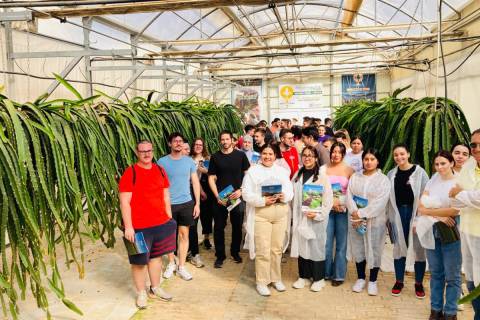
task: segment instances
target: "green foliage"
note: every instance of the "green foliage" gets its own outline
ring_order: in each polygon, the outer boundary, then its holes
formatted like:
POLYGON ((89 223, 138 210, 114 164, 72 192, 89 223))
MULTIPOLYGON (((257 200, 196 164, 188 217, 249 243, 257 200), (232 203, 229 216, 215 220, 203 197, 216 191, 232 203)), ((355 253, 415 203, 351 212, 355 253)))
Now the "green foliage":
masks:
POLYGON ((64 248, 66 264, 74 263, 83 278, 84 273, 83 243, 85 239, 100 240, 108 247, 114 246, 114 230, 120 221, 117 185, 119 177, 125 168, 136 160, 134 152, 137 140, 150 139, 154 144, 156 158, 167 153, 167 134, 178 130, 191 141, 195 136, 203 137, 210 151, 217 150, 219 131, 227 129, 240 134, 242 125, 233 105, 217 106, 212 103, 194 98, 181 102, 168 102, 153 103, 141 97, 134 98, 127 103, 117 100, 111 103, 96 102, 99 95, 85 99, 67 82, 58 77, 61 83, 75 94, 77 100, 60 99, 48 101, 46 96, 42 96, 32 103, 17 103, 0 94, 0 250, 1 254, 0 283, 0 300, 4 314, 9 313, 14 319, 18 318, 17 300, 24 297, 28 286, 37 301, 38 307, 44 309, 49 318, 46 290, 50 290, 72 311, 82 314, 76 305, 66 298, 56 259, 58 244, 64 248), (7 236, 10 244, 7 250, 7 236), (79 242, 80 250, 74 244, 79 242))
POLYGON ((468 142, 470 131, 468 124, 460 107, 453 101, 438 97, 436 106, 434 97, 427 97, 417 100, 410 98, 399 99, 397 95, 409 87, 407 87, 395 90, 393 95, 377 102, 367 101, 354 101, 341 107, 337 107, 335 113, 335 125, 337 129, 346 128, 352 136, 357 135, 361 136, 365 148, 371 147, 377 149, 382 156, 381 162, 384 166, 384 171, 390 170, 394 165, 392 154, 392 147, 397 143, 405 143, 409 147, 411 155, 411 161, 420 165, 430 174, 432 170, 433 154, 442 149, 449 150, 455 142, 468 142))

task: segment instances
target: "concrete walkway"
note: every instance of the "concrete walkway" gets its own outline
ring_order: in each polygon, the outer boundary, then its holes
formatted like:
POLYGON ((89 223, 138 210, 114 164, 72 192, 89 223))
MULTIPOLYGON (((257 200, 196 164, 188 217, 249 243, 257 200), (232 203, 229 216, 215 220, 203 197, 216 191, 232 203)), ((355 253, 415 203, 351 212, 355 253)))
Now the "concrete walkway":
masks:
MULTIPOLYGON (((422 301, 415 297, 413 286, 415 280, 408 274, 405 280, 406 286, 401 297, 391 297, 390 290, 394 282, 393 273, 380 272, 378 281, 379 295, 371 298, 367 293, 353 293, 351 287, 357 276, 353 266, 350 262, 346 283, 339 287, 332 287, 329 281, 321 292, 315 293, 306 288, 301 290, 292 289, 291 285, 297 278, 297 260, 289 258, 283 266, 283 278, 288 290, 282 293, 276 292, 272 287, 272 297, 260 297, 255 290, 254 262, 249 260, 246 253, 242 253, 244 264, 236 264, 228 258, 222 269, 213 269, 214 251, 200 250, 206 264, 204 268, 198 269, 191 265, 187 266, 195 278, 188 282, 176 277, 164 282, 164 287, 174 295, 174 300, 170 302, 150 301, 147 309, 138 312, 131 320, 183 319, 187 320, 200 319, 327 319, 402 319, 428 319, 430 311, 428 295, 428 281, 426 281, 427 297, 422 301)), ((472 306, 466 306, 464 311, 459 312, 459 319, 473 319, 472 306)))

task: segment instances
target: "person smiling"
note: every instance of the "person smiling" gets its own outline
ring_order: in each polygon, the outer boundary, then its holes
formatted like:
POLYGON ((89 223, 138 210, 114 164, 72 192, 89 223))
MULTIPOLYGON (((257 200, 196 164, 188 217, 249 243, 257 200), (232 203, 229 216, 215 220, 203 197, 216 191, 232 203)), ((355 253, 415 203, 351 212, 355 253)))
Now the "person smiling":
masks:
POLYGON ((292 228, 291 256, 298 258, 299 279, 293 284, 293 288, 298 289, 304 288, 306 282, 312 280, 311 291, 318 292, 325 286, 325 256, 326 230, 328 222, 329 213, 333 204, 333 195, 327 175, 319 173, 318 156, 315 147, 307 146, 303 150, 301 155, 303 166, 293 178, 294 188, 294 198, 292 208, 293 223, 292 228), (305 184, 322 186, 323 188, 321 209, 317 212, 306 212, 302 210, 303 194, 303 188, 305 184))
MULTIPOLYGON (((462 247, 463 268, 465 272, 465 276, 468 290, 473 291, 475 287, 480 285, 480 128, 472 132, 470 144, 472 159, 465 164, 457 178, 457 185, 449 191, 449 195, 452 199, 453 207, 460 208, 461 219, 460 224, 462 247)), ((474 320, 480 320, 480 297, 478 297, 471 302, 475 313, 474 320)))
POLYGON ((386 206, 388 202, 390 193, 390 180, 380 171, 379 157, 378 152, 373 149, 368 149, 362 155, 363 170, 352 175, 349 181, 347 196, 347 208, 350 213, 351 221, 349 231, 349 236, 351 251, 356 264, 357 274, 358 278, 352 289, 355 292, 360 293, 365 288, 366 282, 366 276, 365 271, 367 264, 370 269, 368 288, 367 290, 368 294, 374 296, 378 294, 377 282, 377 278, 381 263, 386 234, 386 206), (358 202, 357 197, 367 200, 365 207, 358 202))
POLYGON ((455 173, 459 173, 461 170, 463 166, 469 159, 471 154, 470 152, 470 148, 467 144, 463 143, 457 143, 452 146, 451 151, 450 151, 453 157, 455 162, 455 167, 454 165, 453 169, 455 173))
POLYGON ((426 296, 423 286, 423 282, 426 266, 426 259, 425 250, 420 244, 417 233, 413 232, 414 228, 414 221, 416 216, 420 198, 429 179, 427 174, 424 169, 417 165, 411 164, 409 160, 410 156, 408 148, 405 144, 396 144, 393 149, 393 157, 397 166, 393 169, 389 171, 387 175, 391 183, 390 201, 388 207, 388 221, 390 226, 392 235, 395 239, 393 252, 396 281, 391 291, 393 296, 400 296, 402 290, 404 286, 404 277, 407 258, 414 255, 415 262, 414 266, 415 274, 415 293, 417 298, 422 299, 426 296))
POLYGON ((287 230, 289 208, 287 204, 293 197, 293 188, 289 178, 289 173, 286 169, 275 164, 277 145, 267 144, 262 150, 260 163, 247 171, 242 184, 242 195, 247 204, 245 248, 249 250, 251 260, 255 258, 256 288, 260 295, 268 297, 271 293, 267 285, 272 283, 275 289, 280 292, 287 290, 281 279, 281 265, 282 249, 287 230), (281 193, 269 196, 262 196, 262 186, 281 185, 281 193))
POLYGON ((461 293, 461 247, 456 218, 460 210, 452 208, 448 193, 455 184, 455 180, 453 168, 455 163, 452 155, 447 151, 438 151, 434 157, 434 165, 436 172, 428 182, 425 188, 418 210, 420 215, 435 217, 434 222, 424 236, 419 221, 417 230, 422 243, 426 250, 429 267, 431 273, 430 286, 431 314, 429 320, 452 320, 457 319, 457 302, 461 293), (445 231, 452 231, 452 237, 445 237, 445 231))

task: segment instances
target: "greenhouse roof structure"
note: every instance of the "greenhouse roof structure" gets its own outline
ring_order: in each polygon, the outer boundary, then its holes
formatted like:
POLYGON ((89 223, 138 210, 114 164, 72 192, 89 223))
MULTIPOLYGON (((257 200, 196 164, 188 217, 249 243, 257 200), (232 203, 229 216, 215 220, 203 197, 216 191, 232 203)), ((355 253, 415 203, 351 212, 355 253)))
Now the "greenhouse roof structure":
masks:
MULTIPOLYGON (((135 61, 135 65, 158 71, 148 73, 151 78, 165 76, 172 73, 180 74, 179 70, 187 65, 191 70, 188 77, 201 77, 226 81, 241 79, 271 78, 280 77, 286 74, 333 74, 349 72, 375 72, 395 67, 415 69, 423 69, 428 62, 416 59, 415 54, 418 50, 439 41, 439 35, 443 41, 472 41, 460 29, 465 18, 459 13, 471 0, 274 0, 270 1, 250 0, 173 0, 151 1, 123 0, 47 0, 25 1, 17 0, 0 4, 4 8, 8 9, 4 16, 33 18, 38 33, 82 45, 88 50, 81 57, 89 56, 92 61, 135 61)), ((17 58, 24 58, 46 54, 30 49, 28 53, 11 54, 17 58)), ((132 74, 131 82, 146 72, 140 71, 132 74)), ((105 70, 109 67, 97 67, 93 70, 105 70)), ((81 53, 73 54, 78 61, 81 53)))

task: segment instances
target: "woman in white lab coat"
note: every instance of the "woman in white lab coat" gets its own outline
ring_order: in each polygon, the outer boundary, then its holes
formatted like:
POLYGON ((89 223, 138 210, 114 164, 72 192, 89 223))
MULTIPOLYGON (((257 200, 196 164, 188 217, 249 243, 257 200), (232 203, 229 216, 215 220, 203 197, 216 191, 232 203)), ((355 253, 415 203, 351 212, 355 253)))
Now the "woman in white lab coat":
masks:
POLYGON ((312 281, 311 290, 318 293, 325 285, 325 255, 326 231, 329 214, 333 204, 333 195, 330 183, 327 176, 319 173, 318 154, 314 147, 308 146, 302 150, 301 157, 303 165, 293 178, 294 196, 292 203, 292 214, 293 218, 291 252, 291 256, 298 258, 299 278, 293 285, 294 288, 299 289, 304 288, 306 282, 312 281), (303 197, 303 189, 305 185, 310 185, 321 186, 323 189, 321 207, 312 211, 307 210, 306 208, 302 209, 303 197))
POLYGON ((355 261, 356 265, 358 279, 353 286, 353 292, 361 292, 365 288, 366 282, 366 265, 370 270, 368 288, 368 295, 378 295, 377 282, 377 277, 381 265, 381 261, 386 235, 386 206, 388 202, 390 193, 390 180, 379 170, 379 156, 376 150, 372 149, 368 149, 362 155, 362 160, 363 170, 354 174, 350 179, 347 194, 347 207, 350 214, 349 235, 349 241, 352 255, 355 261))

